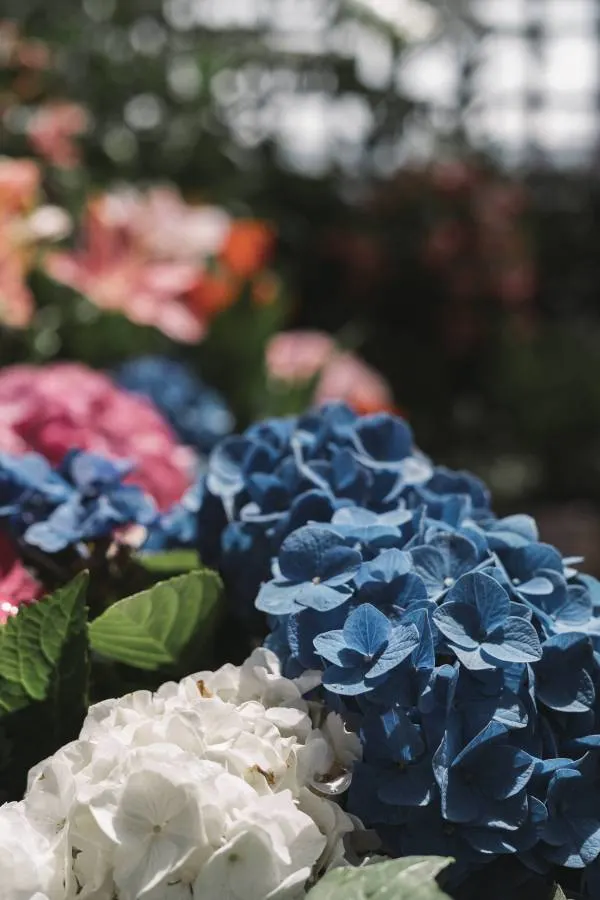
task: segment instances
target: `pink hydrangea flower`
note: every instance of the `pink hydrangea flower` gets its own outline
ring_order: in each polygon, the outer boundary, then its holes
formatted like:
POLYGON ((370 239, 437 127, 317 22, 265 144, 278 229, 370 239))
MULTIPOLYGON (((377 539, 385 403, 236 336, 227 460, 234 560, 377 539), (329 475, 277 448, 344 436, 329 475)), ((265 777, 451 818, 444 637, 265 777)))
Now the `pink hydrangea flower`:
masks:
POLYGON ((270 340, 266 353, 267 372, 273 379, 292 384, 301 384, 319 376, 314 401, 320 403, 342 400, 362 415, 382 411, 397 411, 390 387, 385 379, 376 371, 353 353, 340 351, 329 335, 318 331, 291 331, 277 334, 270 340))
POLYGON ((119 389, 107 376, 75 363, 57 363, 38 368, 34 366, 12 366, 0 371, 0 451, 16 454, 34 451, 42 454, 54 464, 58 464, 69 450, 76 448, 99 453, 111 458, 128 458, 135 462, 136 468, 129 479, 152 494, 160 508, 164 509, 180 499, 193 477, 194 457, 192 451, 178 444, 169 426, 150 402, 119 389))
POLYGON ((0 625, 5 624, 10 616, 16 615, 21 605, 28 605, 39 599, 42 594, 42 587, 25 568, 19 559, 12 543, 5 535, 0 534, 0 625))

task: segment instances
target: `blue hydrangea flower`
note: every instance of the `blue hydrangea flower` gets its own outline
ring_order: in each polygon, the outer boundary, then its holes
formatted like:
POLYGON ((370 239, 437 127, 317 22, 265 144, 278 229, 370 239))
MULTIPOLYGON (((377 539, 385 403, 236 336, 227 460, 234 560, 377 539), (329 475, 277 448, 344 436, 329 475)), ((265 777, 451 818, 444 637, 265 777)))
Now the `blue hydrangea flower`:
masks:
POLYGON ((519 663, 536 662, 542 655, 539 639, 533 627, 511 604, 508 595, 502 586, 490 576, 480 572, 463 575, 446 596, 446 600, 434 613, 435 625, 445 638, 449 647, 467 669, 483 669, 519 663))
POLYGON ((355 695, 370 691, 411 653, 419 642, 419 635, 414 624, 394 626, 386 616, 369 603, 360 605, 350 613, 342 629, 325 632, 314 639, 315 651, 329 664, 323 675, 323 683, 329 691, 340 694, 355 695))
POLYGON ((115 380, 122 388, 150 399, 171 425, 182 442, 195 448, 203 454, 210 452, 216 443, 232 431, 234 424, 233 417, 224 400, 218 392, 204 384, 191 370, 178 361, 158 356, 143 356, 124 363, 115 374, 115 380))
POLYGON ((584 868, 600 857, 600 821, 598 813, 600 806, 600 784, 597 753, 591 752, 578 761, 558 767, 553 773, 548 786, 546 804, 548 812, 548 820, 543 832, 543 844, 541 851, 545 857, 557 864, 574 868, 584 868))
POLYGON ((269 614, 285 615, 307 607, 323 612, 334 608, 344 603, 353 592, 348 585, 360 567, 362 557, 358 551, 347 547, 343 539, 328 529, 316 526, 304 526, 293 533, 283 543, 279 557, 279 568, 280 576, 264 585, 258 596, 256 604, 258 609, 269 614))
POLYGON ((546 872, 553 864, 588 870, 587 884, 600 880, 600 803, 598 798, 600 739, 600 583, 578 571, 580 558, 565 559, 555 548, 541 542, 535 520, 524 514, 498 519, 491 510, 488 489, 474 476, 434 466, 415 448, 408 425, 388 415, 359 417, 342 405, 331 405, 299 417, 261 422, 216 446, 198 490, 195 538, 205 561, 220 568, 233 608, 243 612, 254 602, 267 615, 271 634, 267 641, 291 678, 315 669, 323 671, 319 698, 361 736, 363 760, 356 766, 347 799, 347 809, 377 831, 385 852, 399 855, 431 853, 454 856, 453 885, 499 857, 513 856, 533 871, 546 872))
POLYGON ((492 721, 464 747, 460 738, 460 732, 453 728, 449 728, 433 758, 433 771, 439 787, 443 817, 451 822, 474 823, 479 825, 511 828, 524 822, 528 813, 526 786, 534 771, 535 761, 530 755, 507 742, 508 729, 499 722, 492 721))
POLYGON ((130 473, 132 465, 125 461, 109 461, 97 455, 73 450, 54 471, 43 458, 33 454, 20 458, 3 457, 0 461, 0 516, 21 540, 50 554, 59 552, 67 547, 110 536, 116 528, 129 524, 152 525, 158 516, 155 504, 139 487, 123 483, 123 479, 130 473))

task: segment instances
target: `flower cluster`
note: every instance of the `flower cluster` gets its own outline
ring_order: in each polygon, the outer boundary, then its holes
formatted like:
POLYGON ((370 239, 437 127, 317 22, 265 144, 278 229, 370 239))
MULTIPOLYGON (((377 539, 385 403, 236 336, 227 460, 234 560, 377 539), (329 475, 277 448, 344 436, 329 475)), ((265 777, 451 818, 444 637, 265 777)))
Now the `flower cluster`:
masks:
POLYGON ((136 465, 129 480, 145 489, 156 501, 159 508, 165 508, 179 499, 191 482, 194 465, 193 452, 178 443, 168 424, 150 402, 134 396, 119 388, 107 376, 76 363, 57 363, 42 367, 24 366, 6 367, 0 374, 0 404, 2 408, 2 420, 0 424, 0 451, 10 454, 21 454, 31 451, 40 454, 53 465, 61 463, 67 453, 74 448, 105 456, 110 459, 129 459, 136 465))
POLYGON ((154 501, 137 486, 123 482, 134 466, 126 461, 110 461, 101 456, 75 450, 69 452, 57 468, 53 468, 44 457, 30 452, 19 458, 0 453, 0 520, 15 538, 48 554, 58 553, 68 547, 79 546, 84 554, 83 545, 104 538, 110 538, 117 530, 129 525, 149 526, 156 520, 158 513, 154 501))
POLYGON ((260 649, 240 669, 232 666, 163 685, 156 694, 143 691, 91 707, 79 738, 31 771, 25 799, 0 808, 0 880, 5 900, 29 900, 33 896, 53 900, 92 896, 98 900, 210 900, 217 897, 227 900, 290 900, 304 896, 307 881, 343 861, 343 839, 356 825, 338 806, 309 788, 331 770, 352 761, 356 753, 355 740, 344 731, 335 715, 326 720, 323 729, 314 729, 298 685, 281 676, 274 656, 260 649))
POLYGON ((271 561, 287 535, 311 521, 329 522, 339 508, 360 505, 379 513, 397 510, 403 492, 411 491, 418 497, 421 485, 430 478, 433 469, 427 459, 413 448, 411 432, 402 421, 381 413, 361 418, 340 403, 296 418, 267 420, 250 427, 242 436, 230 437, 218 444, 209 459, 207 473, 182 505, 170 511, 153 537, 156 545, 196 541, 204 562, 219 569, 226 581, 229 595, 239 612, 251 611, 260 583, 269 578, 271 561))
POLYGON ((219 207, 188 205, 174 189, 156 188, 144 194, 128 190, 101 195, 88 202, 82 245, 73 252, 55 253, 48 257, 45 267, 52 278, 73 288, 102 309, 124 312, 132 322, 156 327, 175 340, 193 343, 202 339, 212 318, 235 301, 248 284, 256 302, 270 302, 278 293, 278 283, 265 268, 272 254, 274 236, 267 224, 252 220, 234 220, 219 207))
POLYGON ((224 533, 222 548, 259 547, 265 535, 282 538, 271 578, 259 591, 256 606, 270 617, 272 631, 267 643, 281 657, 287 676, 320 669, 325 702, 353 724, 361 738, 364 756, 354 771, 347 808, 380 834, 386 851, 394 855, 437 853, 457 859, 456 878, 503 854, 514 854, 538 872, 557 864, 584 870, 591 879, 600 854, 600 583, 576 571, 577 559, 563 559, 556 549, 539 541, 535 521, 522 514, 499 520, 491 513, 486 488, 473 476, 432 467, 414 451, 409 430, 402 421, 382 415, 358 419, 338 407, 294 422, 262 423, 235 444, 226 444, 214 455, 205 490, 222 497, 232 519, 224 533))
POLYGON ((115 375, 116 383, 124 389, 148 398, 170 424, 182 443, 192 446, 201 453, 208 453, 217 442, 233 430, 233 417, 224 400, 218 392, 206 385, 184 365, 174 360, 162 357, 147 356, 135 359, 123 364, 115 375))

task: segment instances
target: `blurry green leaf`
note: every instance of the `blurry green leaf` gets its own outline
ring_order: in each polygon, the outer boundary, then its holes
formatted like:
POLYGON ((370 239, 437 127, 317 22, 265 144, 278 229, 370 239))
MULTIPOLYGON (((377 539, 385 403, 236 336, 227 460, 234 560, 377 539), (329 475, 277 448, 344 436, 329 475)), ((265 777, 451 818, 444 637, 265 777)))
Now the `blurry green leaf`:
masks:
POLYGON ((22 709, 33 701, 44 701, 50 698, 56 705, 56 715, 60 716, 60 707, 84 708, 85 702, 88 664, 86 628, 87 614, 85 600, 88 577, 86 573, 82 573, 66 586, 31 606, 22 606, 17 616, 10 618, 0 633, 0 716, 22 709))
POLYGON ((136 561, 145 569, 150 573, 161 574, 176 574, 189 572, 200 569, 202 564, 198 553, 194 550, 177 549, 155 553, 142 553, 136 556, 136 561))
POLYGON ((180 576, 158 584, 148 590, 119 601, 110 607, 89 626, 90 641, 93 650, 105 657, 143 670, 155 670, 161 666, 175 664, 193 639, 200 638, 212 619, 221 593, 221 582, 217 574, 207 569, 180 576))
POLYGON ((439 873, 451 863, 451 858, 432 857, 412 857, 355 868, 338 868, 329 873, 309 892, 307 900, 447 900, 447 896, 439 887, 435 879, 439 873))

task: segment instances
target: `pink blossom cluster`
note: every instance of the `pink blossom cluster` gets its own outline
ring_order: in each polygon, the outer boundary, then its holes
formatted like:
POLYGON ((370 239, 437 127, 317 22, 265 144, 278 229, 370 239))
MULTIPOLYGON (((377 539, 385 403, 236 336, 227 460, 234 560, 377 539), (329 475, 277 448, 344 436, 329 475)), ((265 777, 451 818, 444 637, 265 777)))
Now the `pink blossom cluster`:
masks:
POLYGON ((33 451, 41 454, 54 464, 58 464, 68 451, 75 448, 99 453, 108 457, 130 459, 136 466, 129 480, 144 488, 156 501, 160 509, 164 509, 179 500, 193 478, 194 458, 192 451, 178 444, 170 427, 150 402, 120 389, 107 376, 76 363, 55 363, 42 368, 26 365, 8 367, 0 371, 0 405, 2 412, 0 423, 0 451, 18 454, 33 451))
POLYGON ((339 349, 333 339, 325 332, 297 330, 276 334, 269 342, 266 353, 266 363, 269 376, 276 381, 297 386, 317 378, 314 401, 319 404, 335 401, 344 401, 360 414, 396 410, 390 385, 378 372, 353 353, 339 349))
POLYGON ((101 309, 121 312, 137 324, 156 327, 174 340, 193 343, 203 338, 213 317, 234 302, 248 283, 256 302, 269 302, 277 295, 277 283, 265 268, 271 256, 274 236, 268 225, 255 220, 234 220, 223 210, 212 205, 189 205, 175 189, 157 187, 145 193, 129 188, 99 195, 88 202, 78 247, 74 251, 51 254, 47 259, 46 270, 54 279, 73 288, 101 309))

